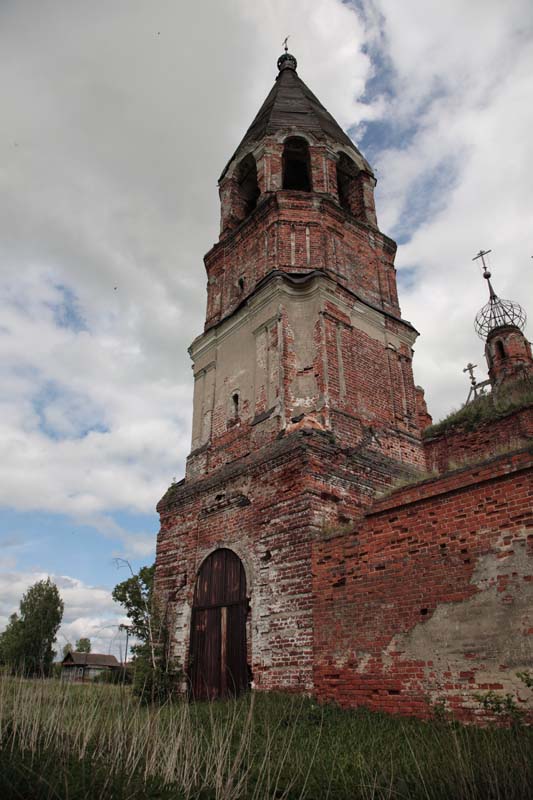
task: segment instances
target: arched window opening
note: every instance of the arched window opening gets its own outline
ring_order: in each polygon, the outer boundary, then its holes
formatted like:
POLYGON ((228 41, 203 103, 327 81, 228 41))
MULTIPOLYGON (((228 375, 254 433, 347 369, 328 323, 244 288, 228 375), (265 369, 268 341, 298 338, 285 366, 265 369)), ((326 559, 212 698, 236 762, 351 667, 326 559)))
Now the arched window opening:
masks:
POLYGON ((239 418, 239 414, 240 408, 239 409, 240 401, 239 394, 235 392, 232 396, 233 414, 234 419, 236 420, 239 418))
POLYGON ((343 153, 341 153, 338 160, 336 169, 337 177, 337 185, 339 201, 340 205, 346 210, 354 214, 357 212, 355 195, 357 191, 356 180, 358 170, 354 162, 347 156, 343 153))
POLYGON ((298 137, 291 137, 285 141, 283 156, 283 189, 310 192, 312 187, 309 151, 308 143, 303 139, 298 137))
POLYGON ((495 344, 496 353, 499 359, 504 359, 506 356, 506 354, 504 346, 501 340, 497 340, 495 344))
POLYGON ((238 281, 238 285, 239 293, 242 294, 244 290, 245 286, 245 281, 244 277, 239 277, 238 281))
POLYGON ((260 193, 258 182, 256 161, 252 154, 248 154, 240 163, 238 167, 236 176, 239 189, 240 198, 242 203, 242 219, 246 217, 255 209, 260 193))
POLYGON ((249 687, 246 640, 246 619, 248 608, 246 593, 246 576, 242 562, 234 552, 224 547, 215 551, 203 562, 196 581, 191 622, 191 638, 189 660, 190 687, 193 699, 212 699, 238 694, 249 687))

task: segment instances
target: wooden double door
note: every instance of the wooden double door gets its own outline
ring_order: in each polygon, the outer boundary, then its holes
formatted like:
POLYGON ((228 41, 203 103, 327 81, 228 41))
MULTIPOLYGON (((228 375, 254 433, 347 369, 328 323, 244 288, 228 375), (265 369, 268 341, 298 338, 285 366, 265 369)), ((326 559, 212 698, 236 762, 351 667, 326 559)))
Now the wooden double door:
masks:
POLYGON ((192 613, 189 664, 189 674, 192 699, 212 699, 237 695, 248 688, 248 676, 246 634, 246 622, 248 607, 245 572, 241 561, 233 551, 223 548, 213 552, 202 564, 196 583, 192 613))

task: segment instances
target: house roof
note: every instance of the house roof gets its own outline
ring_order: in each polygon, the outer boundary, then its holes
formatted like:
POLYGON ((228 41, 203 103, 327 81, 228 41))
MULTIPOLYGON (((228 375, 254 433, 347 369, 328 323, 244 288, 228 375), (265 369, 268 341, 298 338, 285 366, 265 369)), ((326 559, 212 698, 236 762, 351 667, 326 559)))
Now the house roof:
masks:
POLYGON ((95 653, 68 652, 62 662, 62 665, 67 666, 71 665, 76 666, 120 667, 120 665, 115 656, 95 653))
POLYGON ((296 70, 296 59, 288 54, 290 58, 284 62, 283 55, 278 62, 279 73, 271 90, 235 152, 222 173, 222 179, 232 161, 251 144, 259 142, 265 137, 276 133, 281 130, 292 130, 295 134, 308 132, 318 139, 328 138, 352 150, 362 164, 370 171, 372 170, 352 141, 318 99, 300 78, 296 70))

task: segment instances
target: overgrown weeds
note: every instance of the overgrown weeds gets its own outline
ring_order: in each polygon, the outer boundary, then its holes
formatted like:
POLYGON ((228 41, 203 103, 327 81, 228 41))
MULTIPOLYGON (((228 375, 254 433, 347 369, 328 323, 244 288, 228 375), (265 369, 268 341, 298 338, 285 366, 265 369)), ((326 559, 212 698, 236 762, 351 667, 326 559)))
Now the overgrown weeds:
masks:
POLYGON ((5 800, 15 798, 83 800, 96 797, 121 800, 147 798, 183 800, 280 800, 382 800, 388 799, 431 800, 519 800, 529 797, 533 778, 533 735, 531 729, 472 728, 445 721, 424 722, 372 713, 364 709, 346 712, 334 706, 320 706, 309 698, 276 694, 249 694, 236 701, 189 704, 182 702, 156 707, 142 706, 127 687, 65 685, 58 682, 2 678, 0 684, 0 796, 5 800))
POLYGON ((533 404, 533 382, 529 380, 522 380, 485 395, 481 395, 471 402, 452 412, 442 420, 430 426, 422 432, 425 439, 442 434, 449 431, 453 428, 460 427, 466 430, 473 430, 480 425, 490 421, 498 419, 516 410, 533 404))
POLYGON ((396 491, 400 489, 411 487, 440 476, 438 470, 418 470, 418 471, 398 478, 391 483, 388 487, 379 493, 377 497, 379 500, 384 499, 396 491))
POLYGON ((434 436, 449 432, 452 428, 462 428, 468 431, 473 430, 484 423, 501 418, 520 408, 524 408, 533 403, 533 382, 529 380, 520 380, 510 386, 503 387, 496 391, 481 395, 471 402, 452 412, 448 416, 425 429, 423 433, 424 439, 429 439, 434 436))

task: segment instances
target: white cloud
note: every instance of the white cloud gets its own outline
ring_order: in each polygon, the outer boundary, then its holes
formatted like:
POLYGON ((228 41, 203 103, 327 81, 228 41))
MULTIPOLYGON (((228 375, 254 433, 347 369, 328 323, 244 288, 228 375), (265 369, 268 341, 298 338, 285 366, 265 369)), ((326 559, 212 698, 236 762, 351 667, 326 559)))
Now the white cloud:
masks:
POLYGON ((378 216, 386 233, 418 226, 409 242, 398 250, 398 266, 417 266, 414 284, 400 293, 404 313, 421 332, 414 365, 437 417, 462 400, 469 388, 461 370, 468 359, 484 362, 470 325, 486 291, 469 259, 481 246, 494 248, 495 283, 502 295, 526 300, 532 296, 531 237, 532 195, 526 167, 532 160, 532 8, 528 0, 513 0, 503 9, 497 0, 435 2, 359 0, 356 8, 337 0, 211 3, 187 6, 167 0, 150 5, 134 0, 105 3, 47 3, 3 4, 0 14, 2 116, 0 184, 5 203, 0 220, 0 503, 16 508, 66 512, 129 544, 138 554, 148 552, 149 537, 134 537, 115 526, 109 515, 114 510, 151 511, 174 475, 180 475, 190 442, 191 382, 187 345, 201 331, 205 304, 205 274, 201 259, 218 235, 217 178, 272 84, 282 39, 288 32, 302 77, 344 127, 381 119, 410 136, 379 155, 378 216), (385 67, 394 93, 359 99, 380 66, 385 67), (434 174, 440 168, 442 180, 435 189, 434 174))
MULTIPOLYGON (((283 37, 291 31, 304 78, 346 125, 359 113, 357 99, 370 69, 370 59, 360 51, 363 27, 354 12, 335 0, 298 2, 209 4, 208 25, 205 7, 188 7, 168 1, 154 6, 123 0, 112 5, 48 2, 46 15, 36 2, 0 10, 4 67, 0 79, 3 96, 0 148, 9 156, 0 178, 6 204, 0 227, 0 298, 1 328, 0 503, 19 509, 39 509, 99 520, 101 531, 111 510, 151 511, 174 475, 180 475, 190 443, 191 376, 186 347, 202 328, 205 299, 205 274, 201 259, 217 236, 218 214, 217 178, 272 84, 283 37), (317 54, 329 53, 320 67, 317 54)), ((140 539, 132 545, 140 551, 148 545, 140 539)))
POLYGON ((432 411, 438 417, 465 400, 469 385, 461 370, 469 359, 479 364, 478 377, 486 376, 483 346, 472 331, 475 312, 487 301, 487 291, 471 259, 481 247, 493 249, 494 283, 500 295, 531 305, 533 300, 532 239, 533 197, 527 167, 533 160, 533 107, 530 101, 533 91, 533 8, 527 0, 514 0, 503 9, 499 2, 410 2, 399 4, 386 0, 372 2, 375 42, 376 18, 381 26, 381 55, 392 68, 396 95, 386 104, 384 116, 401 130, 411 124, 411 138, 382 153, 379 159, 378 212, 384 231, 415 229, 411 239, 398 249, 397 266, 418 268, 414 282, 399 294, 403 312, 423 334, 416 346, 415 375, 426 388, 432 411), (431 172, 440 166, 442 185, 436 184, 431 172), (429 178, 421 191, 422 178, 429 178))

